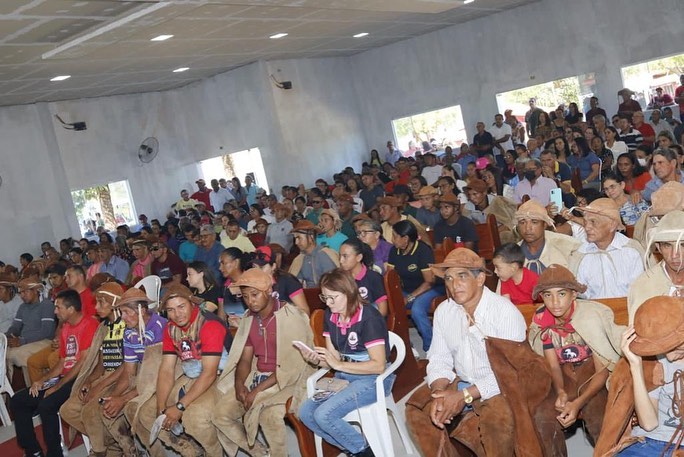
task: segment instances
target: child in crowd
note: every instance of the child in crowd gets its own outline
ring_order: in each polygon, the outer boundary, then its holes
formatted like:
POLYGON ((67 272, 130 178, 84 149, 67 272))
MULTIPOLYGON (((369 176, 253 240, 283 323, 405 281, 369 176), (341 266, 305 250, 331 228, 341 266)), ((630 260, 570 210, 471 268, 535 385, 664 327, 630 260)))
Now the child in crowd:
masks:
POLYGON ((579 283, 569 270, 553 263, 540 275, 532 297, 540 295, 545 304, 537 310, 530 326, 528 338, 533 350, 544 357, 551 370, 553 383, 557 396, 555 406, 558 413, 557 419, 564 429, 573 426, 581 412, 585 427, 590 439, 595 443, 601 430, 607 398, 606 382, 615 365, 621 356, 620 349, 621 335, 625 328, 614 323, 613 311, 605 305, 587 300, 577 300, 578 293, 586 291, 586 286, 579 283))
POLYGON ((494 254, 493 263, 495 267, 495 272, 499 278, 499 288, 498 293, 503 296, 510 299, 514 305, 528 304, 534 302, 532 292, 538 281, 538 274, 524 267, 525 256, 520 246, 513 243, 508 243, 497 248, 494 254))

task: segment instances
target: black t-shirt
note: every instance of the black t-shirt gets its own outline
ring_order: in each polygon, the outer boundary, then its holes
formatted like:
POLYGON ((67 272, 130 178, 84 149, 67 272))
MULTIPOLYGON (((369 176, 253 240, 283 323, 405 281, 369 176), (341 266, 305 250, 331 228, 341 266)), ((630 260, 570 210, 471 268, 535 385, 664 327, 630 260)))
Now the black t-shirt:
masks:
POLYGON ((488 146, 488 149, 484 151, 479 150, 477 151, 479 158, 487 154, 494 154, 493 150, 494 144, 494 140, 492 135, 489 132, 485 131, 481 134, 479 133, 474 136, 473 143, 477 146, 488 146))
POLYGON ((384 286, 383 277, 378 273, 376 271, 370 270, 364 265, 360 274, 355 278, 361 297, 370 304, 375 304, 378 300, 387 300, 387 295, 384 286))
POLYGON ((329 308, 325 310, 324 329, 323 336, 330 339, 333 345, 345 361, 363 362, 371 360, 367 349, 379 345, 385 345, 386 359, 389 360, 389 337, 385 319, 378 310, 371 306, 364 305, 359 307, 348 323, 339 322, 339 314, 331 312, 329 308))
POLYGON ((445 238, 451 238, 454 242, 458 242, 457 238, 460 237, 460 241, 465 242, 474 242, 473 250, 477 252, 477 244, 479 240, 474 223, 471 219, 460 215, 458 219, 454 225, 448 225, 446 220, 442 219, 434 226, 434 240, 435 244, 441 244, 445 238))
POLYGON ((409 294, 419 287, 424 281, 422 272, 429 269, 429 264, 434 263, 434 255, 432 249, 427 245, 421 241, 417 241, 409 253, 403 255, 399 249, 391 248, 388 259, 388 264, 394 268, 400 277, 402 282, 402 289, 409 294))
POLYGON ((219 306, 219 299, 221 296, 221 287, 217 286, 212 286, 207 289, 202 293, 196 293, 195 295, 205 301, 213 302, 216 306, 219 306))
POLYGON ((302 285, 293 275, 287 273, 283 273, 279 274, 273 289, 277 294, 276 298, 281 301, 292 303, 292 298, 304 292, 302 285))

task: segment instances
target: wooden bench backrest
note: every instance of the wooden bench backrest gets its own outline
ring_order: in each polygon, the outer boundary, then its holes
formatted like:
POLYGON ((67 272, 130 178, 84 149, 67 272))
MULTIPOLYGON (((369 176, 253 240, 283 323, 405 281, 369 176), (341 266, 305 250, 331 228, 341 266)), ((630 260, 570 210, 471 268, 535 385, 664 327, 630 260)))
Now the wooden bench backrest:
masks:
POLYGON ((614 315, 614 320, 616 324, 621 325, 628 325, 629 318, 628 314, 627 303, 627 297, 618 297, 616 298, 610 298, 594 299, 594 301, 601 303, 609 307, 613 311, 614 315))
POLYGON ((483 224, 475 224, 476 231, 479 239, 478 244, 478 252, 480 256, 486 260, 492 260, 494 252, 501 244, 496 217, 491 214, 487 216, 487 222, 483 224))
POLYGON ((314 288, 303 288, 304 295, 307 301, 309 308, 312 312, 317 309, 326 310, 326 305, 321 301, 319 296, 321 292, 320 288, 316 287, 314 288))

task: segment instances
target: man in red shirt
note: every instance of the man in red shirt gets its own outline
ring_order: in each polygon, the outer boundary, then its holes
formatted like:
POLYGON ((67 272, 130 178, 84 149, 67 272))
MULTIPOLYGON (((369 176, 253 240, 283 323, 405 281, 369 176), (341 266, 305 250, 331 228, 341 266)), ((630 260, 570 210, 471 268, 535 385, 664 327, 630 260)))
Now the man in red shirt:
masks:
POLYGON ((17 441, 26 456, 44 456, 43 452, 36 438, 32 417, 37 411, 40 415, 48 456, 62 456, 58 411, 62 404, 69 398, 73 384, 82 364, 82 356, 89 347, 98 326, 98 321, 90 316, 85 316, 81 311, 81 302, 79 294, 74 290, 64 290, 57 295, 55 305, 55 315, 64 323, 60 337, 60 359, 56 366, 30 387, 19 392, 10 399, 10 407, 14 414, 17 441))
POLYGON ((675 93, 675 101, 679 106, 680 116, 680 120, 684 123, 684 73, 680 77, 680 86, 676 88, 675 93))
POLYGON ((193 304, 191 291, 186 287, 172 282, 167 289, 162 300, 162 306, 166 309, 169 321, 162 337, 162 348, 163 356, 159 370, 155 395, 143 404, 138 415, 138 426, 150 431, 155 420, 161 415, 166 415, 158 439, 182 455, 199 455, 203 451, 198 449, 191 437, 204 449, 204 456, 220 456, 223 452, 219 443, 216 430, 209 421, 219 398, 216 386, 217 373, 223 369, 221 362, 226 360, 231 340, 223 321, 211 313, 201 313, 199 307, 193 304), (185 431, 179 436, 170 435, 168 431, 180 423, 185 431), (184 374, 175 379, 175 369, 178 359, 184 374))
MULTIPOLYGON (((215 211, 211 205, 210 200, 211 189, 207 188, 206 183, 204 179, 198 179, 196 182, 199 190, 191 195, 191 199, 204 203, 207 209, 211 211, 215 211)), ((217 209, 221 211, 221 208, 217 209)))
POLYGON ((632 124, 633 128, 637 130, 642 134, 643 140, 642 144, 646 144, 652 147, 655 141, 656 133, 650 124, 644 122, 644 115, 642 111, 635 111, 632 116, 632 124))
POLYGON ((96 315, 95 304, 95 298, 92 293, 86 282, 86 274, 83 268, 78 265, 73 265, 66 269, 65 278, 65 282, 69 288, 79 293, 82 307, 82 314, 85 316, 92 317, 96 315))
POLYGON ((623 101, 618 108, 618 114, 626 115, 631 122, 633 113, 642 110, 641 106, 638 101, 631 98, 634 92, 627 88, 625 88, 618 92, 618 96, 621 96, 623 101))

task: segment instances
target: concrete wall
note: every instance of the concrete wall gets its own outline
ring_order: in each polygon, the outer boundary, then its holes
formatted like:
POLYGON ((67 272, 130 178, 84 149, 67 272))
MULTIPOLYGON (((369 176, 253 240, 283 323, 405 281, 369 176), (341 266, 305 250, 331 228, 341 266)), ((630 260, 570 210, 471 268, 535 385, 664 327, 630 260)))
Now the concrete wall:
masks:
POLYGON ((39 252, 39 242, 80 235, 69 191, 128 178, 136 212, 161 219, 182 188, 195 188, 194 181, 200 176, 198 161, 258 146, 261 152, 270 186, 277 192, 282 184, 311 183, 318 177, 330 178, 334 170, 359 162, 365 152, 365 140, 348 71, 347 58, 251 64, 178 90, 14 107, 0 109, 0 156, 6 165, 0 172, 5 181, 0 192, 0 202, 6 210, 0 214, 0 221, 7 220, 5 234, 0 239, 0 259, 15 264, 21 251, 39 252), (137 158, 138 145, 148 135, 158 138, 161 152, 152 163, 142 165, 137 158), (274 64, 293 77, 295 89, 286 91, 274 87, 268 75, 275 71, 274 64), (68 122, 87 121, 88 130, 80 132, 63 129, 54 118, 56 113, 68 122))
POLYGON ((592 72, 596 74, 597 92, 603 106, 609 114, 617 111, 617 91, 622 88, 620 67, 682 52, 684 2, 677 0, 626 1, 622 0, 542 0, 542 1, 383 47, 367 51, 352 58, 354 81, 368 146, 380 149, 392 135, 391 120, 456 104, 461 105, 467 130, 470 138, 475 134, 475 123, 480 120, 492 122, 497 109, 496 94, 561 78, 592 72))
POLYGON ((348 165, 358 166, 372 148, 383 150, 384 142, 392 136, 391 119, 460 103, 470 136, 477 120, 491 120, 497 109, 495 93, 583 73, 596 72, 598 95, 609 114, 617 109, 616 93, 621 87, 620 66, 682 52, 684 4, 681 0, 651 0, 644 2, 620 0, 546 0, 350 57, 258 62, 174 91, 0 108, 0 173, 4 181, 0 193, 0 219, 5 229, 0 241, 0 260, 16 263, 21 251, 37 252, 40 241, 79 235, 69 191, 128 178, 137 212, 161 218, 169 204, 178 199, 178 189, 192 186, 199 172, 196 162, 229 152, 258 147, 262 153, 270 186, 277 192, 282 184, 311 183, 317 177, 331 178, 332 173, 348 165), (157 136, 161 152, 154 162, 141 167, 136 158, 138 144, 147 136, 157 136), (89 130, 83 132, 66 131, 56 124, 52 115, 58 114, 70 121, 87 121, 89 130), (275 88, 268 75, 294 82, 292 91, 275 88))

